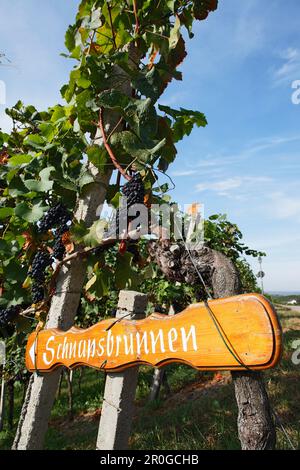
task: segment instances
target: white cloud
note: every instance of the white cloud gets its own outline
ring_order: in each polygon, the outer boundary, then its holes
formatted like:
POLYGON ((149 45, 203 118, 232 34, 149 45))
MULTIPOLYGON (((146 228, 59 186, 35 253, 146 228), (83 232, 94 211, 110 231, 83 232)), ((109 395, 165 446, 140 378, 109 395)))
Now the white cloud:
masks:
POLYGON ((273 79, 275 85, 282 85, 287 83, 291 83, 295 80, 300 79, 300 49, 294 48, 288 48, 280 53, 280 56, 283 62, 281 66, 273 71, 273 79))
POLYGON ((179 171, 173 171, 171 174, 172 176, 177 177, 191 176, 196 174, 196 171, 194 170, 181 170, 183 171, 177 170, 179 171))
MULTIPOLYGON (((284 144, 285 145, 300 141, 300 135, 272 136, 250 142, 248 146, 235 153, 230 154, 227 152, 219 152, 209 154, 197 161, 195 153, 190 152, 186 159, 192 160, 192 164, 187 162, 186 166, 179 170, 174 170, 171 174, 175 177, 185 177, 197 175, 202 176, 207 174, 213 177, 219 177, 224 176, 227 169, 248 159, 252 159, 256 156, 265 157, 274 157, 274 155, 278 156, 278 153, 273 153, 282 146, 283 150, 281 152, 285 150, 284 144)), ((291 167, 296 167, 298 163, 298 154, 286 152, 282 154, 282 158, 286 161, 289 156, 296 157, 294 158, 295 162, 291 167)))
POLYGON ((224 196, 228 196, 231 192, 237 189, 243 188, 243 191, 251 189, 251 187, 256 187, 261 184, 268 183, 272 181, 272 179, 268 177, 258 176, 238 176, 229 178, 213 182, 203 183, 196 185, 196 192, 211 191, 216 192, 220 195, 224 196))
POLYGON ((269 194, 269 199, 271 200, 271 204, 269 208, 272 212, 273 217, 280 219, 297 218, 299 221, 300 215, 300 198, 296 196, 295 197, 289 196, 282 192, 278 192, 269 194))
POLYGON ((225 180, 219 181, 212 183, 206 183, 198 184, 195 189, 199 192, 210 190, 211 191, 215 191, 220 193, 222 192, 226 192, 233 189, 239 188, 242 184, 243 178, 239 177, 234 177, 236 178, 230 178, 225 180))
POLYGON ((272 230, 272 236, 261 236, 261 234, 257 237, 247 237, 246 243, 248 246, 259 247, 259 249, 267 251, 271 249, 273 250, 278 248, 282 252, 283 252, 282 248, 287 247, 293 245, 300 245, 300 235, 295 229, 295 232, 291 234, 290 232, 283 231, 282 227, 279 231, 279 229, 275 232, 271 228, 266 230, 272 230))
POLYGON ((283 136, 272 136, 252 143, 252 145, 244 152, 243 153, 244 155, 249 156, 252 154, 260 152, 264 150, 272 149, 281 145, 295 142, 300 141, 300 135, 298 134, 299 135, 283 136))

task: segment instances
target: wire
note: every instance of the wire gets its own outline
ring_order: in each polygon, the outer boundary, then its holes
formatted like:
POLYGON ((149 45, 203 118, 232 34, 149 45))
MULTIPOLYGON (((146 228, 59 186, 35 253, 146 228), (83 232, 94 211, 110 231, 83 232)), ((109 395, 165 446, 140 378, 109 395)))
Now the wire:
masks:
MULTIPOLYGON (((187 252, 198 276, 200 280, 209 299, 212 300, 213 298, 211 295, 207 286, 202 275, 199 270, 194 259, 190 250, 187 244, 182 235, 182 233, 180 229, 179 229, 177 224, 177 228, 180 234, 180 236, 187 252)), ((177 222, 176 219, 174 219, 176 226, 177 222)))
MULTIPOLYGON (((240 358, 237 353, 234 349, 229 339, 219 323, 214 313, 206 300, 205 299, 204 304, 217 330, 217 331, 225 346, 235 360, 239 365, 247 370, 252 371, 240 358)), ((202 284, 209 299, 213 301, 213 297, 211 295, 202 275, 199 270, 194 259, 190 250, 182 235, 181 231, 179 231, 186 250, 189 256, 199 278, 202 284)), ((175 223, 176 225, 176 220, 175 223)))
POLYGON ((108 331, 112 329, 116 324, 120 322, 125 318, 130 317, 128 316, 132 316, 132 312, 128 314, 127 314, 116 320, 104 331, 108 331))
POLYGON ((253 370, 247 366, 238 355, 238 354, 235 350, 226 334, 223 330, 216 317, 214 313, 206 300, 205 299, 204 304, 210 316, 213 321, 220 336, 227 349, 239 365, 249 371, 253 370), (227 343, 228 340, 229 346, 227 343))

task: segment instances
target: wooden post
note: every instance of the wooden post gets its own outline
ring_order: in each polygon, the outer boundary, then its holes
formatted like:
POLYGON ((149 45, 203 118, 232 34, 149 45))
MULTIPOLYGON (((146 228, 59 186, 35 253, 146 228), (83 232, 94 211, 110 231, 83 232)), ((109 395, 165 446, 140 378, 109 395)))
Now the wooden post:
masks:
MULTIPOLYGON (((122 450, 127 449, 131 431, 131 427, 134 410, 134 404, 138 374, 138 367, 134 367, 121 373, 107 373, 102 410, 100 421, 96 448, 99 450, 122 450)), ((147 295, 131 291, 120 291, 118 307, 116 318, 119 319, 125 317, 134 320, 138 320, 145 317, 145 311, 147 303, 147 295)))

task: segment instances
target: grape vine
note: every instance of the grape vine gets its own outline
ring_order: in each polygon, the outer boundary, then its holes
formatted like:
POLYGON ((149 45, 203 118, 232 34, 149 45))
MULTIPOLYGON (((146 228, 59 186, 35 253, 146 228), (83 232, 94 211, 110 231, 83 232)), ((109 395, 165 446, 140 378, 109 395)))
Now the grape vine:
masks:
MULTIPOLYGON (((44 321, 52 294, 55 290, 55 277, 61 266, 76 257, 82 256, 89 260, 83 297, 85 303, 94 302, 108 297, 108 292, 128 286, 133 287, 151 275, 145 256, 139 255, 140 246, 125 239, 118 248, 112 240, 99 240, 96 233, 101 220, 89 227, 74 218, 77 201, 88 189, 90 185, 98 184, 97 175, 103 175, 116 170, 116 177, 107 188, 106 202, 117 207, 121 194, 127 197, 128 208, 133 204, 169 202, 156 187, 158 179, 157 172, 165 173, 177 156, 176 143, 191 133, 194 127, 205 127, 207 122, 203 113, 182 108, 174 109, 159 104, 159 99, 172 80, 183 80, 179 67, 187 55, 183 29, 191 39, 195 20, 203 20, 217 8, 217 0, 172 1, 148 0, 83 0, 79 5, 75 23, 68 28, 65 39, 66 58, 76 61, 68 82, 60 89, 65 105, 58 104, 41 111, 20 101, 5 113, 13 120, 11 134, 0 133, 0 331, 13 324, 17 327, 11 332, 19 343, 38 321, 44 321), (114 128, 107 131, 104 117, 112 113, 117 116, 114 128), (130 88, 130 96, 124 92, 125 87, 130 88)), ((168 184, 164 184, 164 192, 168 192, 168 184)))

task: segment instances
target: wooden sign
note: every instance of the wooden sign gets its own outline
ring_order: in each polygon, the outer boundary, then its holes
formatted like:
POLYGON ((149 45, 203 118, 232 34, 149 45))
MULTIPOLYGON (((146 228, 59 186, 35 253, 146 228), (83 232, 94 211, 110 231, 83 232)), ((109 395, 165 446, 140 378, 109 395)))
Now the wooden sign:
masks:
POLYGON ((282 345, 282 337, 281 328, 275 311, 271 304, 262 296, 253 293, 239 296, 209 301, 207 305, 203 303, 191 305, 184 311, 174 316, 167 316, 156 313, 145 319, 137 321, 132 321, 125 318, 118 322, 114 319, 105 320, 85 330, 73 328, 66 332, 55 329, 50 329, 31 334, 28 341, 26 353, 26 365, 29 371, 49 372, 61 365, 71 368, 83 365, 110 371, 119 371, 138 364, 146 364, 158 367, 175 362, 184 363, 201 370, 239 370, 250 369, 257 370, 270 368, 276 365, 280 357, 282 345))

